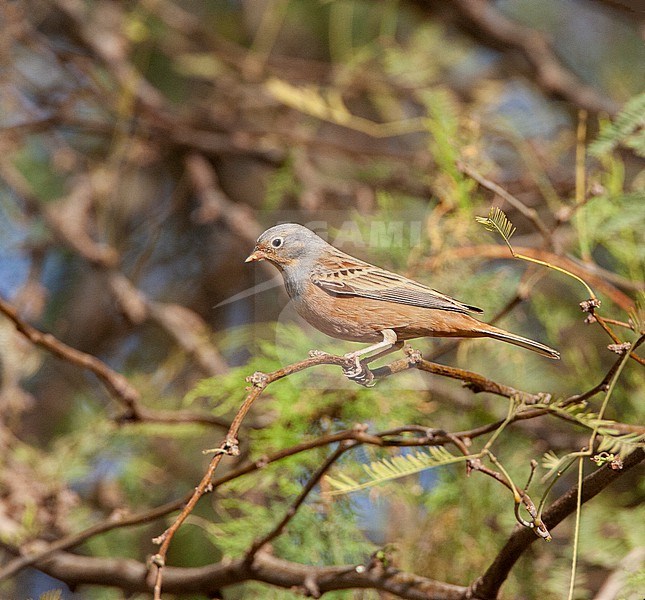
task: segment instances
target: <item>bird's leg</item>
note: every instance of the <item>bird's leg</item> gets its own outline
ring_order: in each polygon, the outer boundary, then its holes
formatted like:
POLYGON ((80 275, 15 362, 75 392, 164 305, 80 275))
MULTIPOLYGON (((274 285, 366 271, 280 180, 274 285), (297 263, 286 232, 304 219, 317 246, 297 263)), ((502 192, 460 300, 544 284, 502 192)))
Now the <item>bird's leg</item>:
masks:
POLYGON ((374 385, 374 379, 372 374, 367 367, 367 363, 388 354, 402 346, 402 342, 398 342, 396 333, 390 329, 386 329, 381 332, 383 336, 383 341, 379 342, 355 352, 345 354, 344 357, 355 361, 355 366, 347 367, 343 369, 344 374, 350 379, 362 385, 369 387, 374 385), (361 357, 376 351, 380 351, 374 355, 361 361, 361 357))
POLYGON ((389 348, 387 348, 361 361, 363 364, 367 364, 392 353, 400 349, 404 346, 404 341, 398 341, 389 348))
MULTIPOLYGON (((387 329, 382 332, 384 340, 360 350, 345 354, 343 358, 353 359, 383 348, 380 352, 361 362, 368 363, 391 353, 401 348, 405 342, 397 340, 396 334, 393 330, 387 329)), ((330 356, 327 352, 319 350, 309 350, 309 357, 330 356)))
POLYGON ((391 329, 384 329, 381 333, 383 337, 383 340, 372 345, 357 351, 345 354, 344 357, 353 359, 370 353, 376 350, 382 350, 369 360, 379 357, 391 351, 391 347, 398 343, 397 340, 397 334, 391 329))

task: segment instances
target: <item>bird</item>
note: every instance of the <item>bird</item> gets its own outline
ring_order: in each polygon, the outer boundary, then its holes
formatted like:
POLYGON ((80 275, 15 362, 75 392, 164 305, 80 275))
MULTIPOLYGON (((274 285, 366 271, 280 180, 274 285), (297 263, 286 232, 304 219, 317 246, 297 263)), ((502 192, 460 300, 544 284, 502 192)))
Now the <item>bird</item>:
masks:
POLYGON ((345 253, 328 243, 311 230, 297 223, 282 223, 268 229, 260 235, 251 254, 247 257, 245 263, 266 260, 274 265, 282 274, 286 290, 298 314, 314 327, 332 337, 349 341, 371 343, 368 347, 346 354, 345 358, 356 360, 356 369, 345 374, 352 378, 358 378, 359 382, 364 371, 360 363, 361 357, 377 352, 370 361, 401 347, 406 340, 424 337, 491 338, 516 345, 552 359, 560 359, 559 352, 543 344, 480 321, 471 314, 483 313, 482 309, 462 302, 411 279, 361 260, 345 253))

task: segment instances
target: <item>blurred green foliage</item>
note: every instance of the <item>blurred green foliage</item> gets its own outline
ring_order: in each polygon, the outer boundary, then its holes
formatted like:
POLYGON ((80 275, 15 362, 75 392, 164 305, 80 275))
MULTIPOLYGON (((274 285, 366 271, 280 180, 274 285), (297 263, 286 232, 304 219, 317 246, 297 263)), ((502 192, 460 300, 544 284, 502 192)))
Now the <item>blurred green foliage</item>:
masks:
MULTIPOLYGON (((36 206, 6 181, 0 181, 4 264, 21 259, 21 277, 3 270, 3 295, 14 295, 36 281, 43 289, 28 288, 19 308, 32 307, 39 327, 100 358, 129 379, 149 409, 205 411, 230 422, 246 395, 246 377, 305 359, 312 348, 342 354, 355 346, 327 338, 296 319, 275 290, 222 307, 218 303, 254 284, 243 262, 253 243, 239 232, 288 220, 326 223, 328 237, 359 257, 401 272, 484 310, 489 321, 519 297, 498 324, 554 346, 563 353, 559 365, 508 345, 478 339, 454 345, 433 339, 412 342, 427 355, 525 391, 550 393, 556 401, 598 385, 617 357, 605 347, 612 341, 595 323, 586 324, 578 303, 587 299, 580 284, 562 274, 514 260, 474 219, 501 204, 517 227, 513 243, 574 259, 602 301, 600 315, 640 327, 645 319, 635 308, 645 276, 645 172, 642 168, 644 95, 633 96, 614 120, 589 118, 585 189, 576 195, 576 113, 545 97, 526 77, 508 76, 500 57, 442 19, 424 18, 394 2, 277 3, 263 15, 220 1, 193 4, 169 19, 163 3, 105 4, 91 22, 98 27, 117 9, 129 60, 168 102, 167 112, 141 108, 135 85, 118 83, 109 63, 94 64, 84 73, 89 49, 68 63, 52 33, 51 84, 24 94, 44 112, 58 106, 50 130, 16 133, 6 144, 6 159, 27 182, 36 206), (118 269, 150 303, 172 301, 189 308, 214 330, 208 341, 228 362, 227 372, 206 376, 191 347, 183 346, 158 320, 130 318, 107 280, 118 269), (120 249, 118 265, 107 269, 84 258, 44 217, 46 207, 70 193, 80 175, 94 182, 92 206, 68 219, 90 238, 120 249), (464 163, 501 185, 544 220, 553 237, 547 241, 522 214, 464 174, 464 163), (218 179, 213 189, 222 206, 202 201, 184 167, 187 153, 206 154, 218 179), (235 207, 248 211, 231 219, 235 207)), ((202 475, 223 430, 198 424, 129 423, 94 380, 50 358, 30 372, 16 340, 2 329, 2 381, 24 385, 32 403, 9 405, 7 421, 19 437, 0 459, 2 496, 25 500, 12 505, 14 530, 2 529, 1 541, 17 546, 76 532, 121 512, 136 513, 185 496, 202 475), (34 485, 27 494, 11 486, 16 473, 34 485)), ((462 585, 481 575, 515 526, 512 493, 478 472, 469 476, 461 463, 417 474, 346 496, 329 496, 323 479, 271 547, 283 559, 317 566, 366 564, 381 548, 395 567, 462 585)), ((489 394, 473 394, 458 382, 414 371, 394 375, 365 390, 346 380, 338 367, 322 366, 302 371, 269 386, 242 425, 240 462, 224 459, 220 474, 307 441, 361 424, 376 432, 411 424, 455 433, 505 418, 508 401, 489 394)), ((202 500, 172 542, 168 564, 194 566, 239 556, 280 521, 313 473, 336 447, 323 446, 282 459, 222 485, 202 500)), ((596 572, 610 573, 643 539, 642 479, 631 475, 583 508, 577 598, 592 598, 601 584, 596 572)), ((589 434, 578 422, 549 415, 506 428, 492 449, 515 483, 524 485, 532 459, 580 450, 589 434)), ((563 599, 570 573, 572 524, 567 520, 554 531, 554 544, 535 543, 512 571, 501 597, 546 600, 563 599)), ((149 541, 173 520, 166 519, 93 536, 76 550, 93 556, 146 558, 154 547, 149 541)), ((631 360, 623 370, 604 417, 636 428, 645 422, 643 366, 631 360)), ((360 446, 344 454, 330 473, 361 473, 363 465, 403 454, 403 450, 360 446)), ((544 26, 560 23, 559 2, 546 8, 521 1, 497 3, 511 14, 544 26)), ((251 582, 225 590, 226 598, 297 598, 295 593, 251 582)), ((602 83, 620 82, 618 97, 627 97, 638 75, 610 64, 596 68, 602 83)), ((623 598, 635 600, 643 582, 642 570, 625 579, 623 598)), ((88 587, 83 598, 117 600, 122 592, 88 587)), ((368 590, 329 593, 331 599, 382 597, 368 590)), ((550 494, 554 498, 576 482, 568 471, 550 494)), ((635 341, 638 332, 615 325, 620 341, 635 341)), ((596 415, 603 397, 595 396, 580 411, 596 415)), ((547 485, 536 477, 530 492, 538 498, 547 485)), ((78 42, 63 27, 58 34, 70 45, 78 42)), ((20 68, 29 75, 37 63, 25 59, 20 68)), ((630 65, 637 53, 625 52, 619 62, 630 65)), ((486 441, 478 437, 469 448, 475 453, 486 441)))

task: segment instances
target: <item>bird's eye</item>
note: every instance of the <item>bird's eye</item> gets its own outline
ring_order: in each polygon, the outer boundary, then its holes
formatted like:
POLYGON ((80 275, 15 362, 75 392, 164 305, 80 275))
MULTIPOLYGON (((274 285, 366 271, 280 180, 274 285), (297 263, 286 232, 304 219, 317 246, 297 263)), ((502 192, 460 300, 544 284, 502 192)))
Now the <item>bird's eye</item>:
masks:
POLYGON ((273 248, 278 248, 282 246, 284 241, 285 240, 281 237, 276 237, 271 240, 271 244, 273 248))

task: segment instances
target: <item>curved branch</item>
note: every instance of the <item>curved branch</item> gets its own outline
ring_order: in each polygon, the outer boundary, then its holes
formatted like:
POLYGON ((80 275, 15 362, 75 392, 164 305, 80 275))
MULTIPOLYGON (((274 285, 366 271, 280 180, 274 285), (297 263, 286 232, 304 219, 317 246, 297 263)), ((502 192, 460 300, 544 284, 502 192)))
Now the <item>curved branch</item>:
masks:
MULTIPOLYGON (((537 538, 531 530, 522 527, 517 528, 497 555, 484 575, 471 585, 472 597, 483 600, 488 600, 496 598, 501 587, 515 563, 522 554, 537 538)), ((622 470, 613 470, 608 466, 600 468, 584 478, 582 492, 582 503, 587 502, 620 477, 636 466, 645 459, 645 449, 639 448, 625 459, 622 470)), ((551 505, 543 514, 542 518, 547 527, 551 530, 568 516, 576 510, 578 489, 577 485, 572 487, 555 501, 551 505)))
MULTIPOLYGON (((160 545, 158 553, 152 557, 152 567, 156 568, 154 594, 155 600, 160 599, 165 561, 171 540, 203 495, 212 490, 212 479, 224 455, 237 455, 239 451, 237 436, 243 421, 254 402, 258 399, 269 384, 295 373, 314 366, 324 364, 340 366, 346 368, 353 365, 353 359, 327 354, 318 354, 309 359, 289 365, 268 374, 257 372, 246 379, 252 384, 225 437, 218 448, 213 450, 214 454, 204 475, 185 506, 170 527, 152 541, 160 545)), ((434 373, 464 381, 477 391, 487 391, 509 397, 517 397, 526 403, 542 400, 544 395, 532 395, 496 383, 475 373, 452 367, 448 367, 423 360, 419 352, 414 350, 408 350, 408 356, 398 362, 375 371, 375 375, 383 377, 414 367, 434 373)))
MULTIPOLYGON (((348 359, 331 355, 322 355, 292 364, 267 375, 258 373, 249 378, 253 384, 219 451, 213 458, 206 473, 194 492, 185 498, 115 523, 100 524, 56 542, 36 556, 19 558, 0 571, 0 580, 35 562, 41 556, 50 554, 54 550, 60 550, 72 547, 93 536, 113 528, 131 525, 162 516, 185 505, 173 525, 160 536, 159 541, 162 545, 157 556, 161 567, 172 537, 201 497, 226 481, 257 469, 261 465, 254 463, 241 467, 214 481, 213 476, 224 453, 233 453, 237 443, 236 436, 246 412, 268 384, 294 373, 316 365, 326 364, 344 366, 348 359)), ((474 391, 486 391, 508 397, 517 397, 529 402, 542 400, 543 394, 530 394, 497 383, 473 372, 429 362, 417 357, 412 360, 408 357, 374 371, 381 378, 414 367, 436 374, 464 381, 474 391)), ((473 438, 495 430, 501 423, 493 423, 485 426, 453 435, 427 432, 424 439, 414 440, 392 440, 390 444, 398 446, 415 445, 438 445, 454 442, 454 437, 473 438)), ((297 452, 334 441, 353 439, 362 443, 388 444, 383 438, 392 434, 387 432, 373 436, 354 430, 337 434, 325 439, 303 444, 276 455, 272 461, 297 452)), ((25 328, 27 337, 36 343, 45 335, 18 319, 14 309, 0 300, 0 309, 11 318, 17 319, 16 325, 25 328), (32 329, 39 335, 31 339, 32 329)), ((527 415, 519 415, 518 419, 543 415, 545 411, 538 409, 527 415)))
MULTIPOLYGON (((619 110, 620 104, 593 87, 584 83, 572 72, 565 67, 554 51, 545 35, 534 29, 511 20, 496 8, 495 4, 487 0, 451 0, 450 4, 474 31, 476 36, 484 43, 499 48, 512 49, 520 52, 534 71, 535 83, 548 93, 564 98, 575 106, 595 113, 604 112, 614 116, 619 110)), ((436 4, 433 2, 417 0, 417 4, 425 6, 436 4)))
MULTIPOLYGON (((596 266, 577 262, 569 258, 542 249, 530 247, 514 247, 515 252, 521 254, 559 266, 582 278, 598 291, 606 295, 613 302, 626 312, 634 308, 634 301, 619 289, 610 283, 605 273, 599 271, 596 266)), ((437 268, 442 263, 448 260, 469 259, 473 258, 504 259, 514 260, 505 245, 493 244, 474 246, 464 246, 457 248, 453 248, 441 254, 426 260, 421 266, 427 269, 437 268)), ((632 288, 638 291, 645 290, 645 284, 641 282, 624 282, 630 284, 632 288)))
POLYGON ((325 354, 316 356, 300 362, 289 365, 268 374, 257 372, 246 378, 252 384, 248 389, 248 393, 233 420, 224 439, 218 448, 213 449, 214 455, 209 464, 207 470, 188 501, 171 526, 152 541, 160 545, 158 553, 152 557, 152 566, 155 570, 154 599, 161 599, 161 589, 166 558, 171 541, 177 531, 192 511, 202 496, 213 489, 212 479, 224 455, 239 455, 239 450, 237 437, 243 421, 254 402, 258 399, 268 385, 292 374, 319 364, 329 364, 347 367, 352 359, 325 354))
MULTIPOLYGON (((21 555, 0 567, 0 581, 5 580, 21 570, 45 559, 57 552, 70 549, 97 535, 119 528, 137 525, 154 521, 182 508, 190 499, 191 494, 138 513, 100 522, 81 531, 52 542, 42 549, 34 553, 21 555)), ((392 434, 388 432, 372 435, 367 434, 361 429, 354 428, 325 436, 299 444, 253 462, 247 463, 231 470, 212 482, 213 490, 234 479, 261 469, 270 464, 291 456, 319 447, 348 440, 354 440, 369 444, 382 445, 389 444, 381 438, 392 434)), ((432 443, 438 445, 448 441, 443 437, 424 438, 409 440, 408 445, 428 445, 432 443)), ((390 445, 404 445, 397 440, 390 445)))
MULTIPOLYGON (((277 558, 264 552, 255 555, 252 565, 242 559, 196 568, 165 567, 164 590, 169 593, 195 593, 214 595, 223 587, 251 580, 259 581, 286 589, 295 588, 315 597, 332 590, 355 589, 377 589, 409 600, 464 600, 467 588, 433 580, 377 564, 318 567, 291 562, 277 558)), ((147 577, 147 568, 145 564, 129 559, 95 558, 60 552, 50 558, 37 564, 37 568, 72 585, 90 584, 116 587, 129 592, 148 592, 152 589, 147 577)))
POLYGON ((189 411, 157 411, 142 406, 140 402, 141 396, 138 390, 132 386, 126 377, 110 368, 107 364, 94 356, 76 349, 64 343, 51 334, 43 332, 24 321, 13 306, 0 297, 0 313, 6 316, 14 325, 19 332, 35 345, 76 366, 89 371, 95 375, 113 398, 125 407, 127 413, 120 418, 125 421, 145 421, 161 423, 199 423, 225 427, 229 426, 224 420, 207 413, 196 413, 189 411))
POLYGON ((422 358, 418 358, 411 362, 409 358, 404 358, 373 370, 375 378, 381 378, 413 368, 444 377, 459 380, 474 393, 487 392, 509 398, 514 397, 527 404, 543 401, 546 395, 545 393, 532 394, 494 381, 474 372, 429 361, 422 358))
MULTIPOLYGON (((397 570, 372 561, 367 565, 352 565, 332 567, 317 567, 289 562, 262 552, 256 553, 252 565, 242 559, 196 568, 182 568, 164 567, 164 589, 170 593, 176 592, 212 594, 226 586, 250 580, 255 580, 287 589, 295 587, 315 596, 333 590, 357 588, 382 590, 406 599, 463 600, 468 597, 489 600, 497 597, 498 591, 518 558, 537 538, 533 532, 522 527, 518 527, 501 550, 485 574, 468 588, 436 581, 397 570)), ((152 587, 147 578, 147 567, 143 563, 127 559, 90 558, 64 552, 58 552, 48 558, 35 564, 37 568, 72 585, 89 584, 113 586, 132 592, 150 591, 152 587)), ((582 497, 584 504, 645 459, 645 450, 639 449, 626 458, 622 470, 614 471, 607 466, 599 469, 584 479, 582 497)), ((543 520, 550 529, 575 511, 577 491, 575 485, 552 504, 543 514, 543 520)))

